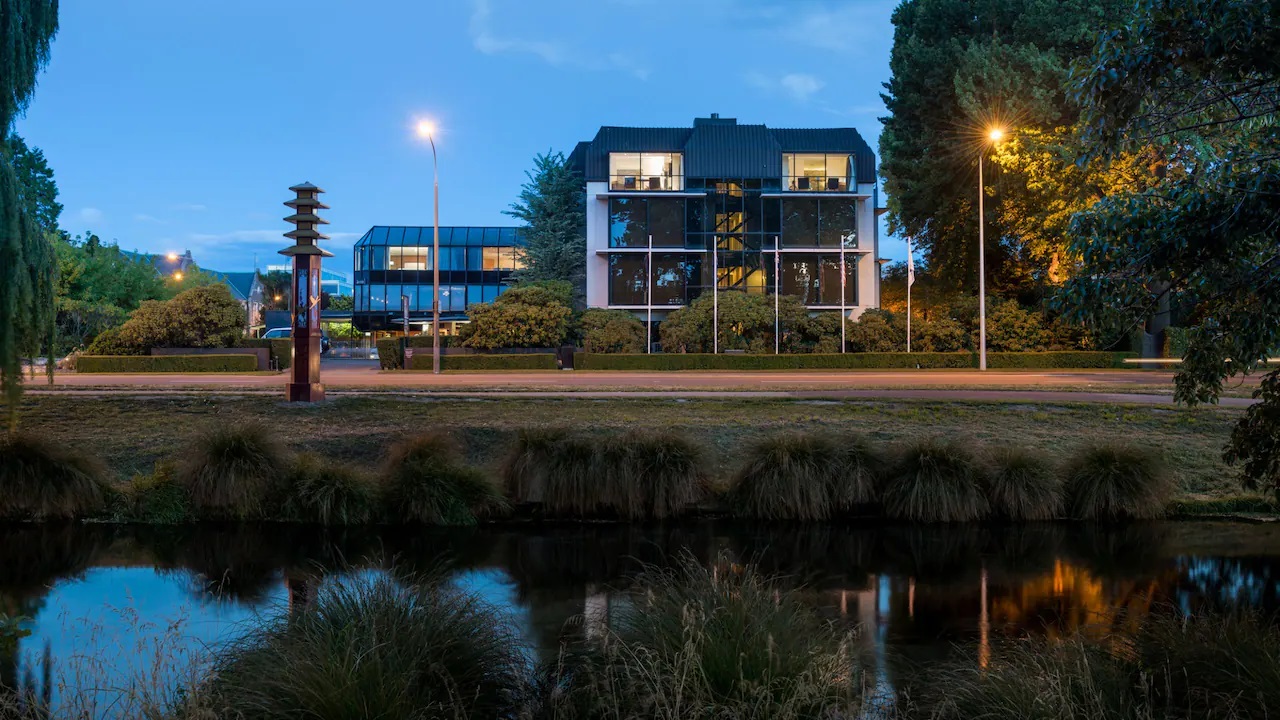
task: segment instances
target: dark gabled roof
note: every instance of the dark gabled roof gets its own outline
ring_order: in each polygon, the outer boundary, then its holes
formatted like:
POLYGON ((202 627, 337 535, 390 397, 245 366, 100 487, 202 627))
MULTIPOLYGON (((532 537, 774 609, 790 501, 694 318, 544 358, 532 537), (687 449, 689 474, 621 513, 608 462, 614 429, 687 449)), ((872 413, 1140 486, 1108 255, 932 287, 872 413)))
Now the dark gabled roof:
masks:
POLYGON ((593 140, 578 143, 568 158, 570 167, 582 173, 587 181, 608 181, 610 152, 681 152, 684 156, 684 176, 697 178, 780 178, 782 174, 782 154, 788 152, 846 153, 855 155, 855 170, 857 183, 876 183, 875 154, 855 128, 771 129, 764 125, 738 124, 736 119, 713 117, 695 118, 692 128, 638 128, 602 126, 593 140))
POLYGON ((252 295, 253 289, 257 276, 256 272, 223 272, 211 270, 204 271, 217 278, 227 285, 236 299, 245 303, 252 295))

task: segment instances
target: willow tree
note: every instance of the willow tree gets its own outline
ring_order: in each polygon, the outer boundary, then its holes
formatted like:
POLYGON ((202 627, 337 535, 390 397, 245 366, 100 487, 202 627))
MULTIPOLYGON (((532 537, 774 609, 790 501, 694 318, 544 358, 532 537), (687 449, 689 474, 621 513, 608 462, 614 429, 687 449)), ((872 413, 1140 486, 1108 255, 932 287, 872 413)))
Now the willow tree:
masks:
MULTIPOLYGON (((7 405, 10 432, 16 427, 18 402, 22 389, 22 358, 38 356, 43 346, 51 348, 54 332, 54 294, 56 261, 53 249, 29 211, 27 192, 15 173, 9 138, 15 119, 25 110, 34 92, 38 73, 48 61, 52 39, 57 29, 58 0, 0 0, 0 389, 7 405)), ((51 381, 53 368, 51 363, 46 367, 51 381)))

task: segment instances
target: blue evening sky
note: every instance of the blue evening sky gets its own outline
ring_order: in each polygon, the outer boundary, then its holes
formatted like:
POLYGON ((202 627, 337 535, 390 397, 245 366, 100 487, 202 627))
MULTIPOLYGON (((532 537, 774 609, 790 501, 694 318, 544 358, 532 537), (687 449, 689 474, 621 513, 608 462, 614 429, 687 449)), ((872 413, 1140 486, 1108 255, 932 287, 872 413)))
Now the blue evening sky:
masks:
MULTIPOLYGON (((511 224, 502 212, 516 197, 533 154, 551 149, 567 152, 603 125, 684 126, 709 113, 777 127, 855 126, 875 149, 885 111, 879 93, 887 78, 894 0, 380 0, 374 2, 253 0, 62 0, 61 29, 29 112, 16 130, 46 153, 61 190, 64 228, 75 234, 90 230, 127 248, 158 252, 190 249, 201 266, 232 272, 279 261, 288 185, 309 180, 327 190, 333 266, 350 270, 352 242, 373 224, 431 224, 431 153, 412 133, 415 117, 433 117, 440 123, 441 223, 447 225, 511 224)), ((902 243, 882 237, 881 256, 904 257, 902 243)))

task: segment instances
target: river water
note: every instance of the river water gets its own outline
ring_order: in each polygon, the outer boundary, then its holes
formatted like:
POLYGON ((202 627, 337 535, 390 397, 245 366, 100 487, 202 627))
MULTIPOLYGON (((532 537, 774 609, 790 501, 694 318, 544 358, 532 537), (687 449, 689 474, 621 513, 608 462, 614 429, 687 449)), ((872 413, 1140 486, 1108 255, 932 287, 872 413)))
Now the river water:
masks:
POLYGON ((28 617, 17 651, 0 658, 0 680, 48 688, 54 698, 93 682, 95 687, 118 688, 143 675, 159 686, 180 682, 185 666, 222 643, 252 631, 254 624, 306 604, 332 577, 364 572, 445 573, 449 581, 481 595, 520 628, 534 660, 554 659, 562 642, 608 622, 609 610, 645 566, 669 566, 684 559, 754 564, 805 591, 827 616, 859 624, 860 653, 874 683, 889 690, 898 675, 950 658, 981 657, 1003 637, 1033 635, 1061 636, 1080 629, 1100 638, 1126 630, 1154 608, 1196 609, 1250 606, 1269 613, 1280 609, 1280 525, 1194 522, 1147 523, 1105 528, 1074 524, 1011 526, 768 526, 712 521, 658 526, 596 525, 493 526, 457 531, 365 529, 342 530, 276 525, 147 527, 27 525, 0 526, 0 614, 28 617))

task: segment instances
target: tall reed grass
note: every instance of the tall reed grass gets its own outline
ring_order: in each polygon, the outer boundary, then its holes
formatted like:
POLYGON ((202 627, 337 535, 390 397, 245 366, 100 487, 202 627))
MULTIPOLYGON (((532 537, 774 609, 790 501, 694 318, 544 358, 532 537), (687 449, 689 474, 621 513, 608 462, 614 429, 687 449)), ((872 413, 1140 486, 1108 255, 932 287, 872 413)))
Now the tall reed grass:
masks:
POLYGON ((989 504, 983 492, 985 477, 983 464, 973 451, 958 442, 929 438, 907 442, 899 448, 885 478, 882 499, 885 512, 891 518, 920 522, 959 522, 981 520, 989 511, 989 504))
POLYGON ((378 516, 380 499, 376 483, 362 471, 349 465, 327 461, 310 454, 300 454, 289 472, 290 493, 286 505, 286 514, 301 520, 326 525, 353 525, 370 523, 378 516))
POLYGON ((1062 481, 1049 459, 1041 453, 1025 448, 1005 446, 991 452, 989 470, 985 475, 985 491, 993 516, 1007 521, 1029 521, 1054 519, 1061 516, 1063 504, 1062 481))
POLYGON ((384 499, 386 516, 398 522, 443 525, 473 525, 479 517, 504 510, 507 502, 495 485, 481 472, 463 464, 461 451, 453 439, 445 433, 432 432, 410 437, 395 443, 390 449, 383 467, 384 499))
POLYGON ((0 518, 15 519, 69 519, 99 514, 105 509, 108 490, 106 483, 107 473, 104 465, 98 460, 65 443, 26 434, 1 434, 0 439, 0 518))
POLYGON ((733 513, 747 518, 775 520, 822 521, 875 500, 883 459, 867 439, 860 437, 837 437, 824 433, 782 433, 757 441, 747 449, 744 460, 733 481, 728 500, 733 513))
POLYGON ((1175 488, 1165 463, 1155 451, 1130 445, 1111 443, 1099 443, 1079 449, 1065 464, 1062 471, 1068 512, 1077 519, 1108 521, 1157 518, 1163 515, 1175 488))
POLYGON ((176 479, 186 490, 193 510, 203 517, 245 519, 267 515, 280 501, 287 487, 287 475, 291 459, 287 449, 270 429, 255 423, 214 426, 201 431, 184 454, 176 462, 176 479))

